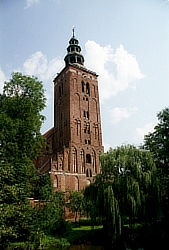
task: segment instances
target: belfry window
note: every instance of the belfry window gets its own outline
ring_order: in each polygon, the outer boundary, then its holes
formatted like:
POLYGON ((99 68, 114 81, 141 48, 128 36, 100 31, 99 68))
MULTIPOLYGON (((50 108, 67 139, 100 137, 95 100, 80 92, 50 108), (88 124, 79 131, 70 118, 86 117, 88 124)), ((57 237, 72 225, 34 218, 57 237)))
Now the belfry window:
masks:
POLYGON ((84 117, 89 119, 89 111, 85 111, 84 109, 83 115, 84 117))
POLYGON ((90 154, 86 154, 86 163, 91 163, 91 155, 90 154))
POLYGON ((81 85, 82 83, 82 91, 84 94, 84 82, 82 81, 81 85))
POLYGON ((90 87, 88 81, 86 84, 86 94, 90 95, 90 87))

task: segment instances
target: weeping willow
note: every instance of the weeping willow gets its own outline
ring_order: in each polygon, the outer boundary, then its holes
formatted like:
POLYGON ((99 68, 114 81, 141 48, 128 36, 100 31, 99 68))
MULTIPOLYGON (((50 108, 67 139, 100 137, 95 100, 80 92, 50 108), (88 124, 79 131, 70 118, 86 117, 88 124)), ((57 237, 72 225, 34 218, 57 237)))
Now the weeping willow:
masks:
POLYGON ((111 149, 105 154, 101 153, 100 160, 102 169, 100 174, 96 176, 95 182, 88 186, 85 191, 84 194, 87 200, 91 202, 91 217, 95 219, 98 217, 102 218, 104 226, 105 226, 109 235, 113 240, 119 237, 121 233, 121 227, 128 219, 131 224, 140 221, 144 221, 152 219, 153 216, 157 218, 159 210, 160 193, 159 184, 156 174, 156 168, 152 158, 150 152, 138 149, 130 145, 127 146, 122 146, 115 149, 111 149), (157 208, 153 214, 150 209, 153 207, 157 208))

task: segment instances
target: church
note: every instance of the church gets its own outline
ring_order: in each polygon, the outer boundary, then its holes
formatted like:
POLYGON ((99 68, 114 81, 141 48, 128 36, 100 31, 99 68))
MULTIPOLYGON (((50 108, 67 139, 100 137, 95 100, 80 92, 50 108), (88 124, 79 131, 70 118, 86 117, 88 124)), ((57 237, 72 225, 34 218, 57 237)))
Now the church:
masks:
POLYGON ((81 52, 81 48, 78 40, 75 36, 73 28, 73 33, 67 48, 67 53, 64 59, 65 63, 65 67, 57 75, 53 81, 54 83, 54 126, 43 135, 46 140, 46 146, 42 151, 42 153, 35 162, 35 166, 39 169, 41 174, 48 172, 50 175, 53 185, 55 191, 59 190, 66 191, 67 189, 76 190, 81 190, 92 182, 94 177, 100 172, 99 154, 103 152, 101 122, 98 85, 98 75, 84 66, 84 58, 81 52))

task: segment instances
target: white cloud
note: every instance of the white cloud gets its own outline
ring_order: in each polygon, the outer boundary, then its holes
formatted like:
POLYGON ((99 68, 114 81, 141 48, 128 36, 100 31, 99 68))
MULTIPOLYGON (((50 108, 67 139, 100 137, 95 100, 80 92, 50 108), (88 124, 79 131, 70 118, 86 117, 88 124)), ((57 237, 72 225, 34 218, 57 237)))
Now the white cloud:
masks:
POLYGON ((22 70, 21 70, 24 74, 33 76, 31 75, 37 76, 39 80, 43 81, 44 87, 46 90, 47 88, 46 96, 47 100, 47 104, 49 104, 51 97, 53 94, 53 85, 52 81, 56 75, 56 73, 60 71, 64 64, 63 65, 63 60, 56 58, 55 58, 50 61, 48 61, 47 57, 40 51, 38 51, 30 56, 23 64, 22 70))
POLYGON ((34 4, 40 3, 39 2, 39 0, 26 0, 26 5, 25 9, 29 8, 34 4))
POLYGON ((142 141, 143 143, 144 136, 148 134, 149 132, 153 132, 154 128, 156 124, 157 123, 155 123, 151 122, 153 123, 148 123, 146 124, 142 127, 140 127, 136 128, 136 129, 135 133, 134 138, 133 138, 136 143, 140 143, 142 141))
POLYGON ((134 55, 129 54, 123 47, 121 44, 116 50, 113 54, 113 50, 110 45, 103 47, 98 44, 94 41, 87 41, 85 45, 86 53, 85 57, 86 59, 86 64, 87 68, 93 69, 95 71, 99 74, 99 81, 100 97, 101 103, 108 99, 112 96, 116 95, 120 91, 124 91, 127 87, 135 85, 135 81, 143 78, 145 76, 141 72, 139 68, 138 63, 134 55))
POLYGON ((23 66, 23 71, 25 74, 38 76, 40 80, 44 81, 48 81, 48 80, 52 81, 52 79, 56 74, 61 67, 63 67, 63 61, 60 59, 55 58, 50 61, 48 61, 46 55, 42 55, 44 54, 40 51, 38 51, 30 56, 24 63, 23 66))
POLYGON ((123 108, 117 107, 109 111, 111 115, 111 122, 115 124, 119 122, 123 119, 125 118, 129 118, 134 114, 137 112, 137 108, 136 107, 132 108, 123 108))
POLYGON ((2 93, 5 80, 6 82, 7 80, 4 73, 1 69, 0 67, 0 93, 2 93))

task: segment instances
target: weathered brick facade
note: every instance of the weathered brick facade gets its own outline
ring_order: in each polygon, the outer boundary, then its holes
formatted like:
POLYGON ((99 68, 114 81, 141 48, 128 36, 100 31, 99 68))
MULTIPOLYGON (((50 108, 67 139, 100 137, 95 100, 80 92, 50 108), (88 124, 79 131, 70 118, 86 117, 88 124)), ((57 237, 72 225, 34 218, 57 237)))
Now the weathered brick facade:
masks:
POLYGON ((55 190, 59 189, 65 191, 66 189, 79 190, 83 188, 91 182, 96 174, 100 172, 99 153, 103 151, 101 125, 100 110, 99 99, 97 74, 87 69, 83 66, 84 61, 78 41, 73 34, 73 36, 70 40, 67 50, 68 52, 65 58, 65 68, 58 74, 54 80, 54 127, 44 134, 47 141, 47 145, 42 154, 37 160, 36 165, 40 169, 40 173, 49 172, 54 186, 55 190))

